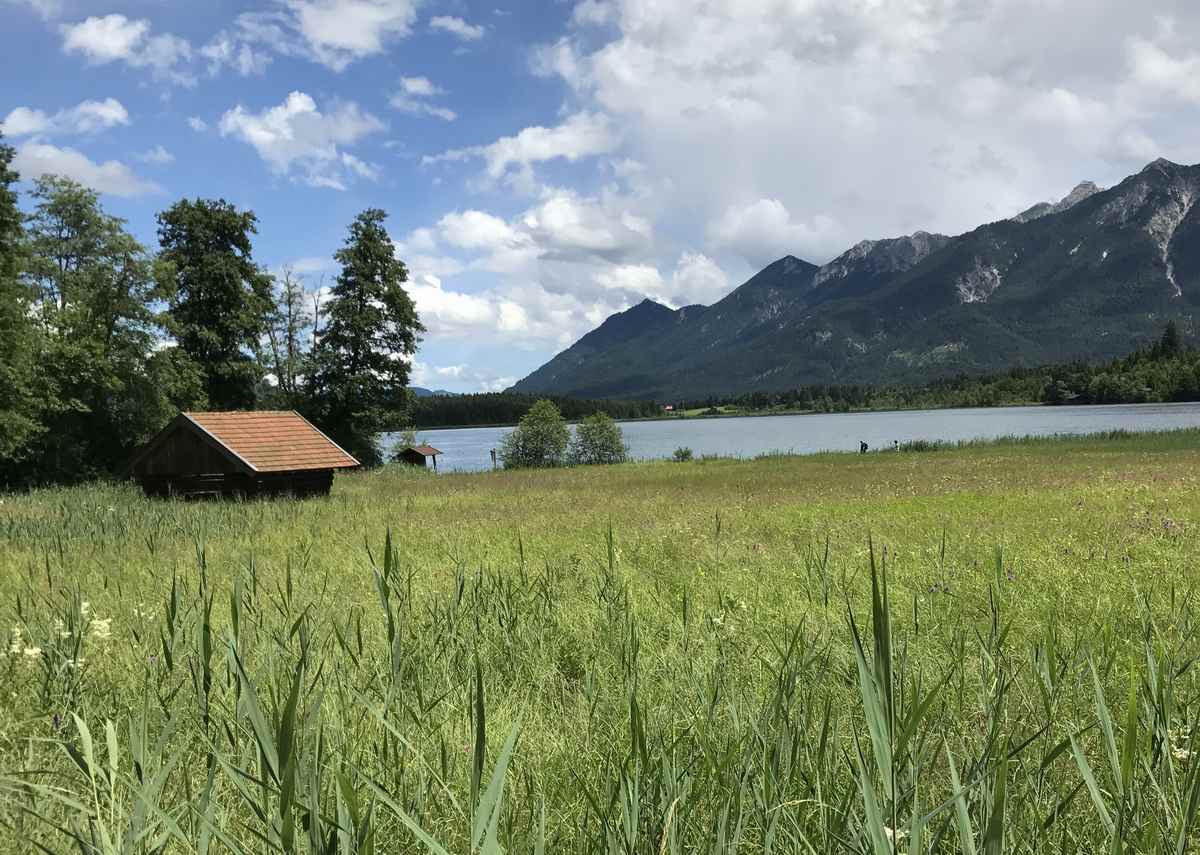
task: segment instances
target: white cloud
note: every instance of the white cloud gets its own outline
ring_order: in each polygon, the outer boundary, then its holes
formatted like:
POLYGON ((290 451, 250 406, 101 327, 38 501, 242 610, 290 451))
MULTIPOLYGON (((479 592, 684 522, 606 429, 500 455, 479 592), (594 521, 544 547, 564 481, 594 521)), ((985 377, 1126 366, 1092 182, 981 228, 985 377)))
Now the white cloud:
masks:
POLYGON ((391 106, 403 112, 418 114, 430 115, 445 121, 453 121, 457 119, 457 113, 451 109, 409 99, 399 96, 395 96, 390 101, 391 106))
POLYGON ((470 24, 461 18, 452 16, 435 16, 430 21, 431 28, 444 31, 463 41, 476 41, 482 39, 485 30, 482 26, 470 24))
POLYGON ((618 265, 602 269, 596 273, 595 280, 605 289, 650 296, 661 296, 665 290, 665 283, 656 267, 649 265, 618 265))
POLYGON ((600 26, 610 24, 616 19, 617 11, 614 4, 608 0, 583 0, 575 6, 572 15, 572 23, 576 26, 600 26))
POLYGON ((44 132, 50 124, 50 120, 43 111, 23 107, 17 107, 12 110, 0 125, 0 131, 10 137, 36 134, 44 132))
POLYGON ((117 60, 129 60, 143 43, 151 27, 148 20, 131 20, 120 14, 111 14, 103 17, 91 17, 80 23, 72 25, 64 25, 61 29, 64 38, 63 47, 66 52, 82 52, 94 63, 101 64, 117 60))
POLYGON ((459 320, 474 339, 545 348, 564 343, 645 294, 675 305, 716 300, 753 268, 790 253, 821 263, 862 239, 894 236, 922 229, 955 234, 1062 194, 1083 179, 1110 186, 1157 156, 1193 163, 1200 106, 1200 5, 1169 0, 1053 0, 673 0, 572 0, 568 25, 534 53, 534 71, 561 78, 568 90, 559 117, 532 128, 513 127, 494 143, 447 151, 424 160, 479 163, 485 190, 495 181, 511 181, 531 199, 525 211, 461 210, 409 235, 411 269, 446 271, 435 300, 477 310, 475 321, 459 320), (1080 21, 1103 22, 1079 39, 1080 21), (551 165, 560 190, 542 186, 551 165))
POLYGON ((700 253, 684 252, 670 276, 664 276, 653 259, 655 239, 650 222, 628 209, 625 198, 608 192, 591 198, 563 188, 542 188, 537 204, 510 219, 472 208, 446 214, 432 227, 416 229, 397 242, 397 249, 413 273, 409 288, 433 339, 450 337, 498 343, 523 349, 563 348, 610 314, 649 296, 673 306, 722 296, 727 280, 716 262, 700 253), (466 290, 445 286, 443 277, 462 277, 465 282, 490 282, 483 290, 466 290))
POLYGON ((673 307, 700 303, 710 304, 725 296, 730 290, 728 278, 715 261, 700 253, 685 251, 679 258, 670 279, 665 279, 657 267, 649 264, 634 264, 616 265, 599 269, 594 280, 607 290, 620 292, 628 303, 632 303, 648 297, 673 307))
POLYGON ((1128 45, 1128 56, 1133 78, 1138 83, 1152 90, 1191 102, 1200 102, 1200 55, 1193 53, 1179 59, 1152 41, 1142 38, 1132 38, 1128 45))
POLYGON ((886 0, 682 0, 577 0, 567 32, 535 51, 534 70, 561 78, 571 88, 570 111, 606 117, 609 127, 622 129, 619 157, 637 160, 671 194, 665 202, 646 201, 653 221, 668 220, 684 245, 702 246, 711 223, 734 229, 738 215, 762 217, 769 236, 756 238, 746 226, 730 248, 758 260, 785 249, 820 263, 862 238, 881 238, 923 229, 955 233, 1010 214, 1090 178, 1108 185, 1143 166, 1151 150, 1175 160, 1194 161, 1194 143, 1185 129, 1200 120, 1200 5, 1154 0, 1138 5, 1119 0, 939 0, 909 3, 886 0), (1085 39, 1064 39, 1083 20, 1105 22, 1085 39))
POLYGON ((671 298, 673 303, 678 306, 690 304, 710 304, 720 299, 729 293, 731 289, 728 277, 718 264, 706 255, 700 253, 685 251, 679 258, 671 280, 671 298))
POLYGON ((477 331, 495 328, 498 324, 499 308, 495 301, 487 297, 459 292, 443 290, 441 279, 433 274, 423 273, 408 282, 407 289, 417 308, 420 317, 432 336, 449 337, 469 335, 477 331))
POLYGON ((187 41, 170 33, 152 35, 150 22, 144 19, 132 20, 121 14, 110 14, 102 17, 92 16, 79 23, 60 26, 64 53, 82 53, 91 64, 98 65, 121 61, 133 68, 149 68, 157 79, 188 85, 195 84, 194 75, 179 67, 191 59, 192 49, 187 41))
POLYGON ((378 180, 380 173, 379 167, 373 164, 368 163, 344 151, 341 155, 342 164, 361 177, 373 181, 378 180))
POLYGON ((442 237, 453 246, 464 249, 482 249, 491 251, 528 244, 528 238, 499 217, 477 210, 468 210, 464 212, 455 212, 446 215, 437 223, 442 237))
POLYGON ((30 179, 48 175, 58 175, 68 177, 99 192, 119 196, 136 196, 162 191, 158 185, 135 175, 126 165, 114 160, 98 164, 76 149, 35 142, 30 142, 18 148, 13 166, 25 178, 30 179))
POLYGON ((223 31, 199 49, 200 55, 209 61, 208 71, 210 76, 214 76, 228 66, 241 76, 263 75, 273 59, 264 49, 259 48, 251 41, 241 39, 237 33, 233 34, 223 31))
POLYGON ((419 97, 431 97, 437 95, 443 94, 444 91, 431 82, 428 78, 422 76, 420 77, 402 77, 400 81, 401 88, 404 94, 419 97))
POLYGON ((240 13, 230 26, 220 31, 198 50, 199 56, 207 61, 209 75, 217 75, 224 67, 244 76, 263 74, 272 61, 272 54, 305 59, 340 72, 356 61, 386 52, 392 42, 410 35, 418 0, 276 0, 264 10, 240 13))
POLYGON ((400 91, 393 95, 389 102, 392 107, 403 112, 419 115, 431 115, 449 122, 457 119, 457 114, 449 108, 428 103, 425 99, 445 94, 444 90, 434 84, 427 77, 401 77, 400 82, 400 91))
POLYGON ((0 126, 4 134, 11 137, 31 135, 80 134, 91 134, 117 126, 129 124, 129 114, 121 102, 113 98, 108 98, 102 101, 88 100, 50 115, 40 110, 24 107, 17 107, 10 112, 0 126))
POLYGON ((286 265, 295 275, 304 276, 324 272, 334 269, 335 263, 333 259, 328 257, 307 256, 294 259, 286 265))
POLYGON ((239 139, 251 145, 275 174, 290 175, 297 171, 309 185, 344 190, 347 172, 372 178, 375 168, 339 149, 385 127, 381 121, 352 102, 335 103, 329 111, 322 113, 309 95, 295 90, 279 105, 254 113, 239 105, 223 114, 219 124, 221 134, 239 139))
POLYGON ((314 59, 336 71, 341 71, 355 60, 382 53, 388 40, 409 35, 416 13, 416 0, 283 0, 291 15, 288 23, 306 43, 314 59))
POLYGON ((500 392, 509 388, 517 382, 520 378, 516 376, 493 376, 481 382, 484 392, 500 392))
POLYGON ((443 161, 459 161, 479 156, 485 160, 488 175, 492 178, 502 178, 512 166, 527 169, 534 164, 559 159, 575 162, 583 158, 613 151, 617 144, 617 136, 605 114, 582 112, 571 116, 562 124, 552 128, 537 126, 525 128, 514 136, 501 138, 492 144, 448 151, 440 155, 428 156, 423 161, 428 164, 443 161))
POLYGON ((777 199, 760 199, 750 204, 729 207, 708 229, 709 238, 717 245, 736 252, 756 267, 762 267, 785 255, 814 253, 818 256, 831 255, 846 245, 847 237, 832 218, 819 214, 810 224, 794 222, 787 208, 777 199))
POLYGON ((207 122, 200 117, 192 116, 187 119, 187 123, 191 129, 197 132, 205 132, 208 128, 207 122))
POLYGON ((437 386, 440 381, 460 379, 468 374, 468 367, 464 365, 435 366, 419 361, 414 361, 411 365, 410 382, 416 386, 437 386))
POLYGON ((648 221, 626 209, 620 200, 606 205, 603 201, 584 198, 568 190, 555 189, 544 191, 543 201, 520 218, 521 224, 550 257, 578 258, 582 255, 591 255, 612 260, 623 259, 647 250, 652 240, 652 226, 648 221))
POLYGON ((511 386, 518 378, 511 376, 504 376, 485 369, 476 369, 465 364, 433 365, 420 361, 412 362, 410 378, 412 385, 431 388, 440 388, 444 386, 456 386, 467 392, 477 391, 492 392, 501 391, 511 386))
POLYGON ((138 159, 144 162, 160 165, 164 165, 172 163, 175 159, 173 155, 160 144, 138 156, 138 159))

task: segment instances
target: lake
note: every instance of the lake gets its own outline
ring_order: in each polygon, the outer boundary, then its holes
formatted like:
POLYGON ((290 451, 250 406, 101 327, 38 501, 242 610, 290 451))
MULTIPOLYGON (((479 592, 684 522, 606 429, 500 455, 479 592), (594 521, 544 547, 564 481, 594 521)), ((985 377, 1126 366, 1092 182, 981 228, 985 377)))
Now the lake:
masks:
MULTIPOLYGON (((620 424, 632 456, 637 459, 667 458, 680 446, 690 447, 696 455, 751 457, 767 452, 814 453, 824 451, 857 451, 861 439, 873 449, 892 447, 894 441, 929 440, 955 441, 1017 435, 1087 434, 1117 429, 1138 430, 1163 430, 1200 426, 1200 403, 1062 407, 1017 407, 690 419, 632 422, 620 424)), ((479 471, 491 468, 490 449, 499 447, 500 439, 511 427, 421 430, 418 437, 444 452, 438 463, 440 471, 479 471)), ((389 451, 395 434, 384 435, 384 448, 389 451)))

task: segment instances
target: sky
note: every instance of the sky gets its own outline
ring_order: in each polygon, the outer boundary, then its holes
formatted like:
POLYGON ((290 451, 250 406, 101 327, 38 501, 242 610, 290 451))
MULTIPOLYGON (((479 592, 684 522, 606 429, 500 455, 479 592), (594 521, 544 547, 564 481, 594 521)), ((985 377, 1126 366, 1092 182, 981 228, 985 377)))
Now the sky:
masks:
POLYGON ((1110 186, 1160 156, 1182 163, 1200 162, 1200 3, 1189 0, 442 0, 0 0, 0 124, 23 178, 62 173, 92 187, 148 248, 156 248, 155 214, 181 197, 220 197, 258 214, 255 259, 272 272, 292 268, 314 292, 331 284, 348 225, 363 208, 383 208, 426 333, 413 365, 414 384, 460 392, 504 389, 609 316, 648 297, 672 306, 714 302, 768 263, 789 254, 822 264, 858 242, 925 230, 955 234, 1064 195, 1083 179, 1110 186))

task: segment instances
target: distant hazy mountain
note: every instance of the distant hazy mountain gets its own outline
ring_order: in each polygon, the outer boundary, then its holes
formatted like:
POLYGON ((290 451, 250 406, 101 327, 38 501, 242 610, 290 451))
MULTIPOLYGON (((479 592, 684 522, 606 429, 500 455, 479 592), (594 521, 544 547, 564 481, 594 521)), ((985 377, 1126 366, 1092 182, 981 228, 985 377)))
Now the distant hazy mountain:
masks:
POLYGON ((972 373, 1079 359, 1104 359, 1123 354, 1160 332, 1167 318, 1178 318, 1189 337, 1195 332, 1192 317, 1200 301, 1200 168, 1158 160, 1109 190, 1084 182, 1059 202, 1039 205, 1013 217, 955 237, 920 232, 906 237, 860 243, 821 268, 791 256, 776 261, 715 304, 674 310, 649 300, 612 317, 514 386, 514 390, 592 397, 698 398, 819 383, 911 382, 961 372, 972 373))
POLYGON ((432 390, 421 387, 409 387, 410 389, 416 397, 451 396, 459 394, 445 390, 432 390))

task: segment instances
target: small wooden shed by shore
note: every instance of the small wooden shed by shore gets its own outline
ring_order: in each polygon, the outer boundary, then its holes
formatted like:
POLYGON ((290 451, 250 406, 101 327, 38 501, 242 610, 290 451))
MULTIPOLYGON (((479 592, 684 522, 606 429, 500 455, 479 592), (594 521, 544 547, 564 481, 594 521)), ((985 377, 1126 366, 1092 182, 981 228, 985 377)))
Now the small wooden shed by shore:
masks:
POLYGON ((182 412, 136 455, 127 470, 149 496, 212 497, 246 497, 292 495, 299 497, 329 494, 335 471, 357 467, 360 463, 295 411, 230 412, 182 412))
POLYGON ((409 446, 399 453, 398 458, 405 463, 412 465, 424 467, 428 466, 431 459, 433 469, 437 471, 437 458, 443 452, 427 444, 422 444, 415 446, 409 446))

